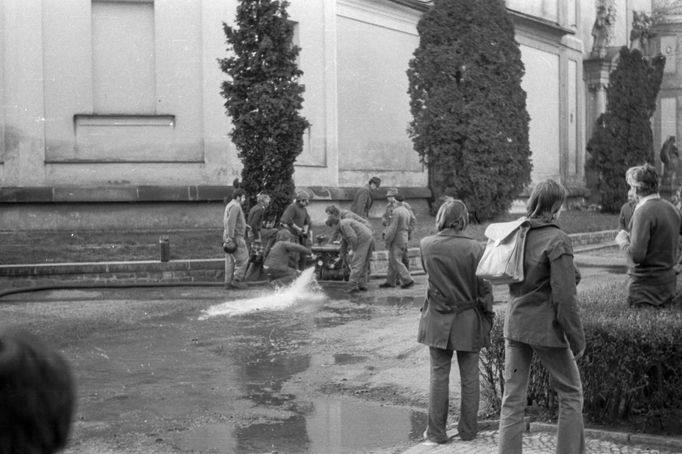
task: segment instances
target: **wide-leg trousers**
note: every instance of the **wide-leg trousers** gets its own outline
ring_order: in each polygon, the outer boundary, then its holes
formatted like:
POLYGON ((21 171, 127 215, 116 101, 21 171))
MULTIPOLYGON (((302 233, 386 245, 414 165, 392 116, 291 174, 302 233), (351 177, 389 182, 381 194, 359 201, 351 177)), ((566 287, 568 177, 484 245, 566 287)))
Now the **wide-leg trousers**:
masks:
MULTIPOLYGON (((426 436, 429 440, 441 443, 447 442, 446 426, 449 406, 449 378, 454 350, 430 347, 430 386, 427 429, 426 436)), ((477 422, 480 398, 479 365, 479 352, 457 351, 457 361, 459 368, 461 388, 460 411, 458 426, 459 436, 464 440, 474 439, 478 430, 477 422)))
POLYGON ((532 356, 534 352, 550 376, 550 384, 558 394, 559 404, 559 413, 556 454, 585 454, 584 426, 582 414, 583 400, 582 385, 578 368, 572 352, 568 347, 560 348, 531 345, 507 339, 505 346, 505 386, 502 404, 499 428, 499 454, 522 454, 522 435, 524 431, 524 418, 527 396, 527 390, 532 356))

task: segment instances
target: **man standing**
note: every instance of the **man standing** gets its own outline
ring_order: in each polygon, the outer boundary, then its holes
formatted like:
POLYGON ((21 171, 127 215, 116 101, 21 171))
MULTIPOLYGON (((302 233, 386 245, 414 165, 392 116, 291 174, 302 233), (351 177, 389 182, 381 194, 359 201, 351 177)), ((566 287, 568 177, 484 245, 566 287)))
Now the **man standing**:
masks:
POLYGON ((245 191, 240 188, 234 190, 231 201, 226 205, 223 222, 224 226, 223 238, 223 242, 237 246, 232 253, 226 252, 225 263, 225 288, 240 289, 247 288, 242 282, 248 264, 249 256, 247 245, 245 240, 246 226, 246 220, 242 209, 242 205, 246 198, 245 191))
MULTIPOLYGON (((295 200, 286 208, 280 219, 280 225, 290 231, 294 236, 297 242, 305 247, 309 247, 312 243, 309 237, 311 220, 306 207, 308 205, 310 196, 305 190, 297 192, 295 200)), ((304 270, 307 260, 305 255, 301 255, 298 259, 298 270, 304 270)))
POLYGON ((387 281, 379 286, 383 288, 392 287, 396 286, 396 274, 402 283, 401 288, 405 289, 413 286, 414 282, 408 269, 402 261, 403 256, 407 248, 410 227, 413 223, 412 218, 413 216, 407 208, 401 204, 396 204, 391 216, 390 222, 386 230, 384 237, 387 248, 389 252, 389 270, 393 269, 396 271, 387 273, 387 281))
POLYGON ((247 220, 247 224, 249 228, 249 241, 252 245, 256 240, 260 240, 263 249, 266 249, 268 243, 273 242, 277 231, 274 227, 274 222, 266 220, 264 216, 266 208, 270 205, 271 199, 268 194, 260 193, 257 196, 257 203, 250 209, 247 220))
MULTIPOLYGON (((404 200, 404 196, 401 194, 396 194, 395 199, 397 204, 400 204, 405 207, 409 211, 410 215, 410 220, 408 232, 408 243, 412 236, 412 233, 416 226, 416 217, 409 203, 404 200)), ((409 262, 408 247, 405 247, 403 255, 401 259, 402 262, 409 271, 409 262)))
POLYGON ((350 258, 349 264, 350 268, 349 286, 345 293, 354 293, 367 290, 367 284, 369 280, 370 268, 370 261, 375 248, 375 245, 371 229, 364 224, 352 219, 347 218, 340 220, 337 216, 330 215, 325 224, 330 227, 336 227, 343 242, 342 247, 342 251, 346 250, 350 258))
POLYGON ((372 192, 379 188, 381 182, 380 178, 375 176, 370 179, 368 184, 357 190, 353 201, 350 210, 354 213, 366 219, 369 219, 369 211, 373 203, 373 197, 372 192))
POLYGON ((679 212, 671 203, 661 198, 658 192, 658 176, 654 167, 648 164, 629 168, 626 174, 626 181, 635 192, 638 199, 630 223, 631 231, 620 230, 615 240, 628 257, 630 281, 628 291, 628 305, 636 307, 663 307, 671 302, 676 290, 676 275, 673 267, 677 261, 678 248, 682 222, 679 212))

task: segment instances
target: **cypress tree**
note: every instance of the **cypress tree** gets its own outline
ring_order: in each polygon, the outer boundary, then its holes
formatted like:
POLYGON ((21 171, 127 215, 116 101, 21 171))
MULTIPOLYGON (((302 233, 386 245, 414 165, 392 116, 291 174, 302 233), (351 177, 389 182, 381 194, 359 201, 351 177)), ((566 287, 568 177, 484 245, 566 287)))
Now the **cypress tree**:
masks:
POLYGON ((252 203, 257 193, 263 191, 271 195, 272 201, 266 215, 279 217, 293 197, 295 186, 293 180, 294 164, 303 147, 303 135, 309 123, 301 114, 304 86, 298 82, 303 73, 296 64, 300 48, 293 43, 293 25, 288 19, 287 8, 289 4, 287 0, 241 0, 238 6, 235 27, 223 23, 229 51, 232 55, 219 61, 220 67, 229 77, 222 85, 221 93, 226 100, 225 106, 233 124, 230 136, 237 149, 238 155, 242 162, 242 186, 249 196, 252 203))
POLYGON ((513 25, 502 0, 436 0, 432 8, 424 14, 418 24, 420 42, 409 64, 408 74, 411 113, 413 117, 408 131, 421 161, 428 166, 430 187, 435 198, 445 193, 462 199, 481 221, 507 211, 513 201, 530 182, 531 163, 528 136, 529 115, 526 110, 526 95, 520 86, 524 69, 518 44, 515 40, 513 25))
POLYGON ((625 46, 620 50, 618 65, 610 75, 607 93, 607 109, 598 119, 587 148, 590 154, 586 164, 588 168, 594 169, 599 176, 598 187, 601 198, 602 211, 616 214, 627 199, 628 186, 625 180, 625 172, 629 167, 646 163, 655 164, 653 137, 650 120, 655 110, 657 97, 661 84, 665 58, 661 54, 650 61, 637 49, 630 50, 625 46))

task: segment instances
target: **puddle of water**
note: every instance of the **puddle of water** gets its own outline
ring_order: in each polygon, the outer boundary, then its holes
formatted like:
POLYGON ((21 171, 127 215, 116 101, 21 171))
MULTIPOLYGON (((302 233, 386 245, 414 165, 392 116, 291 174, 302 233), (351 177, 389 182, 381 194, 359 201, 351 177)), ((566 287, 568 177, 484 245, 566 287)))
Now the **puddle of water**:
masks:
POLYGON ((333 355, 334 359, 334 364, 339 365, 343 365, 356 364, 367 360, 367 356, 361 356, 344 353, 338 353, 333 355))
POLYGON ((265 452, 347 454, 394 446, 401 443, 418 440, 426 425, 427 417, 425 413, 401 407, 392 407, 346 399, 317 399, 302 413, 297 413, 287 418, 235 428, 229 425, 211 424, 173 434, 172 439, 175 446, 182 449, 191 449, 209 453, 218 452, 232 452, 236 454, 248 454, 265 452))

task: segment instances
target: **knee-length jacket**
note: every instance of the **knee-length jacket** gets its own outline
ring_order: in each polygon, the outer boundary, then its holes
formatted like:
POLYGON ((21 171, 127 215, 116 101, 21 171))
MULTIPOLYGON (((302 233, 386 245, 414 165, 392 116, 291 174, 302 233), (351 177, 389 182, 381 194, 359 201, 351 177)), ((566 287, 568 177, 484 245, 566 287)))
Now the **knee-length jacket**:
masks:
POLYGON ((462 351, 477 351, 488 345, 493 315, 492 308, 493 300, 491 283, 475 276, 475 271, 485 247, 479 242, 460 232, 448 228, 435 235, 423 238, 420 243, 421 260, 428 277, 428 286, 427 297, 421 312, 418 333, 418 342, 434 347, 462 351))

